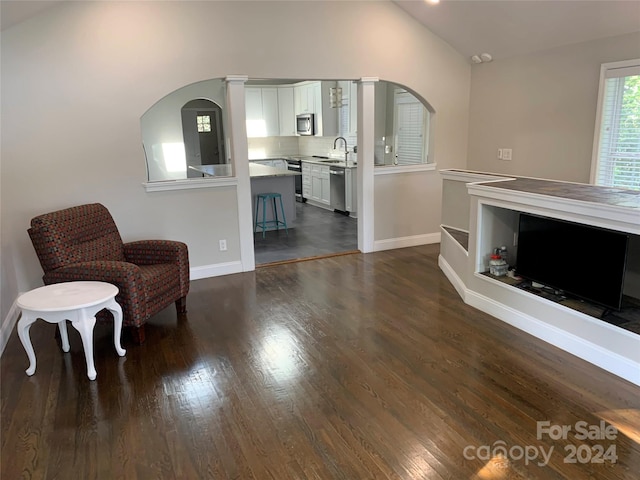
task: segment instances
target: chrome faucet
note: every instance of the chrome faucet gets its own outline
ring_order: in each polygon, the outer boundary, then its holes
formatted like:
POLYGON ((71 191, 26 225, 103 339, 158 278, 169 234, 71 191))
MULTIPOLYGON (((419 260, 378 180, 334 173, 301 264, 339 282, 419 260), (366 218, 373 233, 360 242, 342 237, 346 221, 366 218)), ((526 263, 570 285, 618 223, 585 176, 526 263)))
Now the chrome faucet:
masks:
POLYGON ((345 138, 340 136, 341 137, 337 137, 334 141, 333 148, 335 151, 337 144, 338 140, 342 139, 344 143, 345 161, 345 165, 347 165, 348 161, 348 153, 347 142, 345 138))

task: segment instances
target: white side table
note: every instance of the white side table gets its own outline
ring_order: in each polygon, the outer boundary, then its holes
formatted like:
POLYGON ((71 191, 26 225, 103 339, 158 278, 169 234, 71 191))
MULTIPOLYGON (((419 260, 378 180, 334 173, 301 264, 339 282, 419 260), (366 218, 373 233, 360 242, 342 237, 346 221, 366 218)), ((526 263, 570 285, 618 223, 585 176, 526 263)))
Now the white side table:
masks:
POLYGON ((26 372, 30 376, 34 374, 36 369, 36 358, 29 334, 30 327, 39 317, 50 323, 57 323, 61 336, 63 352, 68 352, 70 348, 67 333, 66 320, 70 320, 81 336, 86 358, 87 374, 90 380, 94 380, 97 374, 94 366, 93 345, 93 329, 96 322, 95 314, 105 308, 112 312, 114 319, 114 346, 119 356, 124 356, 126 352, 121 346, 120 342, 122 323, 122 309, 114 299, 119 290, 116 286, 105 282, 83 281, 75 281, 49 285, 37 288, 22 295, 17 299, 17 305, 22 309, 22 315, 18 325, 18 334, 30 361, 30 365, 26 372))

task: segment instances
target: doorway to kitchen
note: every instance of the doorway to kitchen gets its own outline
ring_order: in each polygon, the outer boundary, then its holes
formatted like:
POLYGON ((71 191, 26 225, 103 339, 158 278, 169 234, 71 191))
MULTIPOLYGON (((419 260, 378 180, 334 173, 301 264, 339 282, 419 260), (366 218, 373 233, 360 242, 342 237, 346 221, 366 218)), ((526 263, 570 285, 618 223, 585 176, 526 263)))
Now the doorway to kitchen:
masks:
POLYGON ((288 236, 284 229, 268 231, 263 240, 261 232, 254 235, 254 248, 256 265, 262 265, 321 257, 341 254, 354 253, 358 251, 357 233, 357 219, 335 212, 301 202, 296 202, 296 217, 295 228, 289 229, 288 236))

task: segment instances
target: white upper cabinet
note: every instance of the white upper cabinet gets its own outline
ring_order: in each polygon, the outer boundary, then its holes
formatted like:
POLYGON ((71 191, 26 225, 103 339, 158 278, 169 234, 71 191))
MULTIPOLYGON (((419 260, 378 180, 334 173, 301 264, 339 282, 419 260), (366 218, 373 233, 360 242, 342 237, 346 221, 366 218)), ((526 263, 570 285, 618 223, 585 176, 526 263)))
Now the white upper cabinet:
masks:
POLYGON ((277 88, 262 88, 262 103, 263 117, 265 124, 266 136, 279 136, 280 132, 279 121, 278 92, 277 88))
POLYGON ((245 101, 246 117, 247 137, 267 137, 267 124, 265 116, 262 87, 249 87, 245 89, 245 101))
POLYGON ((303 82, 294 86, 295 106, 295 114, 315 113, 315 84, 319 82, 303 82))
POLYGON ((330 89, 338 86, 336 81, 313 81, 283 86, 250 86, 245 88, 247 131, 247 137, 296 136, 296 123, 295 118, 297 114, 313 113, 315 122, 314 127, 316 136, 338 136, 338 118, 339 108, 331 107, 330 102, 330 89))
POLYGON ((265 86, 253 86, 245 88, 246 117, 247 127, 247 137, 295 136, 294 89, 290 86, 285 87, 265 86))
POLYGON ((279 128, 279 136, 295 136, 296 132, 295 126, 296 124, 295 120, 294 99, 294 87, 277 87, 278 95, 279 128))

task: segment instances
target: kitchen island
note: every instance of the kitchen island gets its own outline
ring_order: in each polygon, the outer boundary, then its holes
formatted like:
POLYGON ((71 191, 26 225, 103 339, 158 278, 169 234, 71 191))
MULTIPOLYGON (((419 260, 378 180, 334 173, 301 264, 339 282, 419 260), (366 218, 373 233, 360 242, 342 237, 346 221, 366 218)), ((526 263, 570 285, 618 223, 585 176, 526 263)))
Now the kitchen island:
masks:
MULTIPOLYGON (((293 228, 295 225, 296 214, 295 197, 295 177, 301 175, 300 173, 280 168, 263 165, 253 162, 249 163, 250 170, 253 216, 255 223, 256 207, 256 195, 263 193, 280 193, 281 195, 288 228, 293 228)), ((266 221, 275 220, 272 209, 273 208, 267 207, 266 216, 266 221)), ((269 230, 275 229, 275 226, 266 228, 269 230)))
MULTIPOLYGON (((249 162, 249 169, 251 182, 252 202, 252 211, 254 222, 256 213, 256 195, 263 193, 280 193, 281 195, 288 228, 294 228, 296 216, 295 199, 295 177, 301 175, 300 173, 280 168, 264 165, 254 162, 249 162)), ((231 165, 204 165, 200 166, 189 166, 189 168, 198 172, 207 177, 228 176, 231 171, 231 165)), ((266 221, 275 220, 272 209, 267 206, 266 221)), ((271 227, 267 229, 275 229, 275 227, 271 227)))

